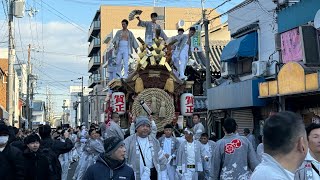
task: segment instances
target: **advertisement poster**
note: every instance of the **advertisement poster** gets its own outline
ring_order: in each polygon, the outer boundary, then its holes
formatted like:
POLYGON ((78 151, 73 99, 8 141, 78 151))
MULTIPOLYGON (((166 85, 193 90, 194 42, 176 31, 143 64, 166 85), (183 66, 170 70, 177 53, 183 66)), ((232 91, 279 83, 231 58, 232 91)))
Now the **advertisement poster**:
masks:
POLYGON ((301 39, 299 31, 299 28, 296 28, 289 31, 285 32, 281 34, 281 41, 282 59, 283 63, 291 62, 293 61, 295 62, 303 60, 303 55, 302 48, 301 39))
POLYGON ((201 25, 198 25, 194 26, 196 30, 195 34, 192 36, 191 41, 191 51, 194 52, 200 52, 202 51, 201 42, 201 25))

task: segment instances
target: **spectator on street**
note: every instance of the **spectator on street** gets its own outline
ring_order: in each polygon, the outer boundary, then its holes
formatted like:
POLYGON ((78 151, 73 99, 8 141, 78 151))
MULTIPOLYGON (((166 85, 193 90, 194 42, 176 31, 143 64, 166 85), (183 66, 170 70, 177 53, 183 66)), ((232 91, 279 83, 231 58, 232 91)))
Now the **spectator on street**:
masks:
POLYGON ((49 159, 50 167, 50 175, 52 179, 56 180, 60 180, 61 178, 62 172, 61 165, 58 159, 59 155, 69 152, 73 148, 73 144, 71 140, 69 138, 69 133, 66 131, 63 135, 65 139, 65 142, 61 142, 60 140, 55 140, 51 138, 51 127, 48 125, 43 125, 39 127, 39 133, 42 140, 40 146, 40 147, 43 151, 48 159, 49 159))
POLYGON ((23 153, 23 155, 25 159, 24 163, 25 171, 25 180, 41 180, 48 179, 49 175, 50 175, 49 168, 49 164, 48 160, 39 148, 40 146, 40 137, 36 134, 31 134, 25 138, 25 143, 27 147, 23 153))
POLYGON ((22 153, 19 149, 15 147, 10 145, 8 142, 9 138, 9 134, 10 134, 8 126, 3 123, 0 123, 0 179, 3 180, 24 180, 25 171, 24 166, 24 160, 22 154, 22 153))
POLYGON ((118 137, 108 137, 104 142, 104 147, 105 153, 101 153, 98 158, 96 163, 95 164, 90 166, 86 172, 84 176, 83 180, 100 180, 104 179, 108 180, 115 179, 121 179, 134 180, 135 178, 133 169, 127 165, 126 165, 125 161, 125 157, 126 151, 124 142, 118 137))
POLYGON ((294 173, 305 159, 308 150, 308 146, 307 137, 302 118, 294 113, 292 112, 280 112, 268 118, 265 123, 263 129, 263 135, 264 153, 262 156, 262 160, 261 164, 257 167, 252 175, 251 180, 280 180, 278 179, 294 180, 294 173))

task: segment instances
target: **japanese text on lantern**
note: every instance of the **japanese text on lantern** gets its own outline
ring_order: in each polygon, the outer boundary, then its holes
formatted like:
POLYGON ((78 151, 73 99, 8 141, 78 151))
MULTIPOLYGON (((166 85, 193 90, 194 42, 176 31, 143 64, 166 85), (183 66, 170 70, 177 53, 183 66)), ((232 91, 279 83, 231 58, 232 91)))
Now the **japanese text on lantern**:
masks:
POLYGON ((126 96, 122 95, 116 95, 114 96, 115 100, 115 104, 116 112, 121 112, 125 111, 124 106, 124 97, 126 96))
POLYGON ((193 113, 194 111, 194 97, 192 96, 186 96, 185 98, 186 102, 185 100, 186 104, 185 102, 186 108, 186 113, 193 113))

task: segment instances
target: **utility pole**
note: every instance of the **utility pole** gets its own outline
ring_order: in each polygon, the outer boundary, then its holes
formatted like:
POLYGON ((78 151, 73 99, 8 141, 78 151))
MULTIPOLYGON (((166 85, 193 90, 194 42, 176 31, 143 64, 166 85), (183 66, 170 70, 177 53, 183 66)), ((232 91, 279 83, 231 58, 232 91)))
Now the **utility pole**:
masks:
POLYGON ((202 10, 202 20, 204 25, 205 35, 205 46, 206 63, 206 86, 207 91, 206 91, 208 94, 208 89, 212 88, 211 87, 211 69, 210 65, 209 48, 209 30, 208 28, 209 24, 209 20, 207 18, 206 14, 206 10, 204 8, 204 0, 201 0, 202 10))
POLYGON ((14 68, 15 56, 14 37, 14 31, 13 16, 14 18, 13 11, 13 0, 9 0, 8 2, 9 4, 8 23, 9 31, 9 35, 8 54, 8 79, 7 98, 7 110, 9 114, 9 122, 12 123, 13 121, 13 115, 14 109, 13 105, 14 97, 14 68))
POLYGON ((26 101, 27 109, 26 107, 27 112, 28 128, 31 129, 32 129, 32 122, 31 117, 32 117, 31 113, 31 109, 30 104, 31 104, 30 99, 30 84, 31 68, 31 44, 29 44, 28 47, 28 61, 27 78, 27 96, 26 101))
MULTIPOLYGON (((83 75, 81 78, 78 79, 81 79, 81 102, 80 111, 81 119, 81 123, 84 123, 84 119, 85 121, 84 116, 84 97, 83 99, 84 93, 83 79, 83 75)), ((87 122, 86 125, 87 127, 87 122)))

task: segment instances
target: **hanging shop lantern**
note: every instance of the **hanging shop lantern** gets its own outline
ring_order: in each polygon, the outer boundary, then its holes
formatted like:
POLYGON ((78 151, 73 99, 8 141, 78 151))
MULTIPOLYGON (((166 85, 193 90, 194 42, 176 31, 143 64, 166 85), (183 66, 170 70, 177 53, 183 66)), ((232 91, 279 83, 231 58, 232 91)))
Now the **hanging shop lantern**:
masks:
POLYGON ((184 116, 192 116, 194 112, 194 98, 193 94, 189 93, 185 93, 181 95, 180 100, 181 114, 184 116))
POLYGON ((126 112, 126 108, 125 95, 123 92, 114 92, 113 94, 112 92, 112 97, 111 101, 112 101, 111 103, 113 111, 114 112, 119 113, 117 114, 122 115, 126 112))

